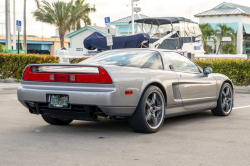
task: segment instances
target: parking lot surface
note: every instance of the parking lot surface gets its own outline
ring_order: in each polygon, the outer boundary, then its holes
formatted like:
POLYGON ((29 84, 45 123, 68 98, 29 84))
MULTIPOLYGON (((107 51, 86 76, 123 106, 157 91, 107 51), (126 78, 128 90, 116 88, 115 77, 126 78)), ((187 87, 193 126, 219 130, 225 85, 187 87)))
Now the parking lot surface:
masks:
POLYGON ((18 102, 15 88, 0 88, 0 165, 6 166, 11 165, 68 165, 151 165, 195 165, 199 166, 212 165, 237 165, 250 166, 250 160, 250 95, 244 94, 236 94, 235 99, 235 108, 229 117, 216 117, 209 111, 165 119, 165 122, 160 131, 154 134, 146 134, 136 133, 131 130, 126 121, 107 121, 98 123, 94 122, 75 121, 67 126, 53 126, 44 122, 41 116, 31 114, 18 102))

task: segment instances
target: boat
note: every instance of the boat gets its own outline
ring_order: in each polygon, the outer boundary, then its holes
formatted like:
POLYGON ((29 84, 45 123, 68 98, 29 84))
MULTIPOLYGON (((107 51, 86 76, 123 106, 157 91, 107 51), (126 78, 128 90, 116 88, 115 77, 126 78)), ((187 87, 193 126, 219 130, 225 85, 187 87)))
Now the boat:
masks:
MULTIPOLYGON (((202 33, 199 27, 198 23, 192 21, 192 20, 182 17, 153 17, 151 18, 146 18, 134 20, 136 26, 137 26, 136 30, 135 35, 125 36, 121 36, 113 37, 113 49, 130 48, 154 48, 171 50, 175 50, 180 53, 192 59, 194 58, 196 54, 201 54, 202 56, 205 52, 201 41, 202 33)), ((107 45, 106 37, 99 33, 95 32, 84 40, 84 45, 86 49, 91 50, 97 49, 101 51, 110 49, 107 45)), ((132 27, 130 20, 130 26, 132 27)))
MULTIPOLYGON (((145 33, 149 34, 150 38, 149 43, 149 48, 157 48, 162 49, 175 50, 192 59, 194 58, 195 54, 204 54, 205 52, 201 41, 202 33, 199 27, 198 23, 192 21, 192 20, 182 17, 154 17, 148 18, 138 19, 134 21, 137 25, 137 29, 136 33, 145 33)), ((131 20, 130 23, 131 26, 131 20)))

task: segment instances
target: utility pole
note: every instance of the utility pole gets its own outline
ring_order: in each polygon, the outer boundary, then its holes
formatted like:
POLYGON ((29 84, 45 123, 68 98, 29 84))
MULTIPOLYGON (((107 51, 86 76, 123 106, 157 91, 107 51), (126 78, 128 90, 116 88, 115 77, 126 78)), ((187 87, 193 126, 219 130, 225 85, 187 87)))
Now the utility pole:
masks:
POLYGON ((5 37, 6 35, 5 40, 5 45, 8 45, 8 36, 7 38, 8 34, 8 29, 7 22, 8 18, 7 15, 8 13, 7 12, 8 0, 5 0, 5 29, 6 33, 5 37))
POLYGON ((27 36, 26 32, 27 34, 26 25, 26 0, 24 0, 24 7, 23 22, 23 28, 24 26, 23 31, 23 47, 25 51, 26 54, 27 52, 27 36))
POLYGON ((16 26, 15 13, 15 0, 13 0, 13 50, 16 50, 16 31, 15 26, 16 28, 15 24, 16 26))
POLYGON ((6 22, 5 20, 6 28, 6 45, 8 45, 8 50, 12 49, 11 48, 11 39, 10 24, 10 2, 9 0, 5 0, 5 8, 6 22))
POLYGON ((134 35, 134 0, 131 0, 132 14, 132 35, 134 35))

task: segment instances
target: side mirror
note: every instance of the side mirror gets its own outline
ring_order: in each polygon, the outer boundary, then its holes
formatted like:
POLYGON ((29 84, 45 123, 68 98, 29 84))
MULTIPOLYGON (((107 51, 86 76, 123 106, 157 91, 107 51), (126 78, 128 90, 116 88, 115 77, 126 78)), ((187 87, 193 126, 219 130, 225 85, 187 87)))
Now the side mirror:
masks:
POLYGON ((212 73, 212 68, 208 67, 204 67, 203 70, 204 76, 206 76, 212 73))
POLYGON ((174 69, 173 65, 169 65, 170 70, 174 70, 174 69))

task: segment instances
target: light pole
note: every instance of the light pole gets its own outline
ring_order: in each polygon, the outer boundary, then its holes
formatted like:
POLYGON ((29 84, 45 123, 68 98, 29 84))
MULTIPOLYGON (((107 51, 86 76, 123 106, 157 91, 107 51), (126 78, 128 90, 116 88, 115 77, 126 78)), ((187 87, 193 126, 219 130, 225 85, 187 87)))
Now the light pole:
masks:
POLYGON ((5 0, 5 17, 6 33, 6 46, 7 44, 9 51, 11 47, 11 40, 10 25, 10 2, 9 0, 5 0))
POLYGON ((134 35, 134 2, 137 2, 141 0, 131 0, 132 14, 132 35, 134 35))
POLYGON ((13 50, 16 50, 16 31, 15 26, 16 28, 15 24, 16 26, 15 13, 15 0, 13 0, 13 50))
POLYGON ((132 35, 134 35, 134 3, 133 5, 134 1, 135 0, 131 0, 132 14, 132 35))

